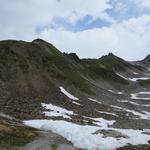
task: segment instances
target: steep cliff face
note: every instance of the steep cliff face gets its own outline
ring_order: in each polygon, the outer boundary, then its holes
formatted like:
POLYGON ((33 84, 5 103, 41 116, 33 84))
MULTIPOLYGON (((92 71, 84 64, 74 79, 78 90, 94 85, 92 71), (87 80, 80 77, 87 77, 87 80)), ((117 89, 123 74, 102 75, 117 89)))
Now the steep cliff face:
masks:
POLYGON ((148 55, 143 61, 143 62, 148 63, 150 63, 150 55, 148 55))

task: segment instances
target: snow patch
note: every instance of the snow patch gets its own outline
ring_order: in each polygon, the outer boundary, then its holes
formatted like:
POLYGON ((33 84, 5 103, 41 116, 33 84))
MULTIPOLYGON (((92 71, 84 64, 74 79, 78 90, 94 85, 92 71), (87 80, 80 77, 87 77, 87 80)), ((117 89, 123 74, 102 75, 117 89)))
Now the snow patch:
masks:
POLYGON ((119 73, 116 73, 116 74, 126 80, 128 80, 130 79, 125 77, 119 73))
POLYGON ((139 117, 134 119, 139 119, 140 118, 141 119, 150 120, 150 113, 145 111, 144 111, 141 113, 137 112, 133 110, 131 110, 124 108, 125 111, 131 113, 136 116, 137 116, 139 117))
POLYGON ((146 105, 141 105, 145 107, 150 107, 150 104, 144 104, 146 105))
POLYGON ((113 120, 107 120, 103 118, 95 118, 84 116, 83 117, 87 119, 91 119, 95 125, 97 125, 101 127, 106 127, 111 126, 117 121, 113 120))
POLYGON ((130 102, 127 100, 117 100, 118 102, 125 103, 130 102))
POLYGON ((150 68, 148 67, 146 67, 147 71, 150 71, 150 68))
POLYGON ((89 100, 97 103, 102 104, 101 102, 97 100, 92 98, 88 98, 89 100))
POLYGON ((141 77, 137 78, 129 78, 130 81, 136 82, 138 80, 146 80, 150 79, 150 77, 141 77))
POLYGON ((145 94, 150 95, 150 92, 146 91, 142 92, 137 93, 139 94, 145 94))
POLYGON ((69 98, 73 100, 79 100, 79 99, 68 92, 62 87, 59 87, 62 93, 64 94, 69 98))
POLYGON ((124 103, 128 103, 139 106, 140 104, 137 103, 132 101, 126 100, 116 100, 119 102, 124 103))
MULTIPOLYGON (((31 120, 29 121, 24 121, 24 124, 29 125, 29 126, 44 130, 50 130, 58 134, 59 134, 65 138, 69 141, 72 142, 75 147, 83 149, 92 150, 113 150, 117 148, 122 147, 128 144, 137 145, 142 144, 146 144, 149 139, 150 139, 150 135, 142 133, 145 132, 141 130, 125 129, 119 129, 104 127, 99 127, 86 125, 86 126, 79 125, 65 121, 42 120, 31 120), (109 137, 110 136, 104 137, 102 133, 94 134, 95 132, 99 130, 112 130, 120 132, 122 134, 130 138, 126 138, 122 137, 121 138, 109 137)), ((146 132, 150 132, 150 130, 146 130, 146 132)))
POLYGON ((59 107, 55 105, 42 103, 42 105, 41 103, 42 107, 43 107, 48 111, 45 111, 42 113, 46 115, 44 116, 55 117, 61 117, 70 119, 72 118, 68 115, 74 115, 73 111, 70 111, 63 108, 59 107))
POLYGON ((142 77, 130 78, 125 77, 122 75, 118 73, 116 73, 117 75, 125 79, 126 80, 130 81, 135 82, 138 80, 146 80, 150 79, 150 77, 142 77))
POLYGON ((109 92, 114 93, 116 93, 112 90, 108 90, 109 92))
POLYGON ((78 103, 74 101, 71 102, 73 103, 80 106, 81 104, 78 103))
POLYGON ((118 106, 112 105, 110 105, 111 107, 116 109, 123 110, 123 108, 118 106))
POLYGON ((102 111, 96 111, 102 114, 107 114, 109 115, 118 116, 114 113, 106 112, 102 111))
POLYGON ((150 92, 141 92, 137 93, 133 93, 129 95, 131 95, 131 99, 140 100, 150 100, 150 98, 146 97, 138 97, 141 95, 149 95, 150 93, 150 92))
POLYGON ((117 94, 122 95, 124 93, 122 92, 117 92, 117 94))
POLYGON ((133 73, 134 75, 138 75, 140 73, 134 72, 133 73))
POLYGON ((91 118, 97 122, 93 123, 101 127, 106 128, 109 126, 111 126, 117 121, 113 120, 107 120, 103 118, 91 118))
POLYGON ((140 104, 137 103, 132 101, 129 101, 129 103, 135 105, 139 106, 140 104))
POLYGON ((142 112, 142 113, 132 110, 130 110, 126 108, 119 107, 117 106, 111 105, 111 107, 118 109, 121 111, 123 111, 131 113, 136 116, 137 116, 139 117, 134 119, 139 119, 140 118, 141 119, 150 120, 150 113, 146 112, 142 112))
POLYGON ((122 95, 124 93, 122 92, 116 92, 112 90, 107 90, 110 92, 116 94, 122 95))

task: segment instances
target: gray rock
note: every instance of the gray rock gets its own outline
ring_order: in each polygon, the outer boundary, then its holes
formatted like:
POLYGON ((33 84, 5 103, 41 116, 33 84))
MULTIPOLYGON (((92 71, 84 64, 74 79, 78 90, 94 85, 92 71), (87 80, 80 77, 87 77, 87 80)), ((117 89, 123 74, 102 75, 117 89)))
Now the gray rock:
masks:
POLYGON ((120 132, 113 130, 98 130, 94 133, 92 134, 103 134, 104 139, 105 138, 107 137, 120 138, 130 138, 128 136, 123 134, 120 132))

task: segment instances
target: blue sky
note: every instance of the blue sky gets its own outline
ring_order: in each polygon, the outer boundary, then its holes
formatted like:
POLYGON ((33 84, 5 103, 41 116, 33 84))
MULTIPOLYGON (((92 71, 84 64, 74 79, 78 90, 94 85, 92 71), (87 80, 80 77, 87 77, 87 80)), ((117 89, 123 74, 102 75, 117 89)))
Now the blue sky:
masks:
POLYGON ((86 30, 95 28, 99 28, 111 25, 111 23, 109 21, 98 18, 94 19, 93 18, 92 16, 87 15, 82 18, 78 20, 77 20, 75 24, 73 24, 64 18, 54 18, 51 23, 45 26, 41 26, 37 27, 37 32, 39 33, 46 29, 52 29, 57 30, 59 28, 64 28, 66 30, 74 32, 78 32, 86 30))
MULTIPOLYGON (((93 18, 93 16, 88 14, 88 12, 87 11, 87 15, 83 16, 76 21, 75 24, 73 24, 65 18, 61 17, 58 16, 53 18, 53 19, 50 23, 45 26, 43 26, 37 27, 37 32, 42 32, 42 30, 52 28, 57 30, 59 28, 65 28, 65 29, 73 32, 77 32, 95 28, 99 28, 112 25, 113 23, 114 22, 109 22, 109 20, 98 18, 93 18)), ((107 3, 112 7, 105 10, 108 15, 116 22, 119 23, 123 21, 127 20, 131 18, 139 17, 145 14, 150 14, 150 9, 149 7, 139 8, 140 4, 140 0, 139 3, 139 5, 136 4, 134 0, 111 0, 107 3)))
POLYGON ((69 52, 75 52, 81 57, 86 57, 97 58, 108 53, 108 52, 112 52, 115 54, 128 60, 134 60, 141 59, 150 53, 150 0, 81 0, 36 0, 0 0, 0 40, 11 39, 15 39, 22 40, 31 41, 36 38, 42 38, 53 44, 57 47, 62 51, 69 52))

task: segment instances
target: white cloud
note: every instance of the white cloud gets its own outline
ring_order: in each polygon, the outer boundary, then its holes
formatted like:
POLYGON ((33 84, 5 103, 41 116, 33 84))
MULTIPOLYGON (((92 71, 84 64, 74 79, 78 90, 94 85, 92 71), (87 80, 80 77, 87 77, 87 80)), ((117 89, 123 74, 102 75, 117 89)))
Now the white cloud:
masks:
MULTIPOLYGON (((30 41, 37 37, 43 38, 47 40, 55 45, 63 51, 73 51, 78 53, 82 57, 99 57, 111 51, 118 55, 127 59, 137 59, 143 57, 149 53, 150 41, 150 15, 144 15, 140 17, 136 18, 132 18, 123 22, 118 24, 113 21, 106 12, 107 9, 112 7, 107 3, 111 0, 45 0, 0 0, 0 40, 9 39, 13 39, 26 40, 30 41), (36 28, 40 26, 46 26, 52 22, 53 18, 58 17, 64 18, 71 23, 76 23, 76 21, 81 19, 88 14, 94 18, 98 18, 105 19, 113 24, 108 27, 98 28, 74 33, 60 28, 55 30, 51 29, 47 29, 43 30, 40 34, 36 33, 36 28)), ((143 9, 149 7, 149 0, 132 0, 136 7, 143 9)), ((121 2, 119 5, 118 13, 123 9, 127 9, 121 2)), ((121 0, 113 0, 116 2, 121 0)))
POLYGON ((137 0, 136 2, 139 7, 143 7, 143 9, 146 8, 150 8, 150 1, 148 0, 137 0))
POLYGON ((77 53, 82 57, 99 57, 102 55, 106 54, 111 51, 112 52, 128 60, 132 60, 141 59, 141 58, 146 56, 149 52, 150 44, 150 15, 145 15, 138 18, 133 18, 127 21, 117 24, 113 24, 112 26, 88 30, 80 32, 75 33, 61 29, 60 29, 56 31, 51 29, 49 30, 44 30, 39 36, 42 38, 51 42, 63 51, 69 51, 67 52, 73 51, 77 53))
POLYGON ((56 17, 62 17, 73 23, 87 15, 89 15, 93 17, 94 18, 104 18, 108 20, 110 20, 108 15, 104 11, 111 6, 107 4, 108 0, 74 0, 59 0, 61 1, 55 0, 20 0, 0 0, 0 39, 9 38, 13 38, 15 37, 19 39, 22 38, 29 38, 26 34, 34 35, 37 26, 44 26, 50 23, 51 23, 52 19, 56 17))

